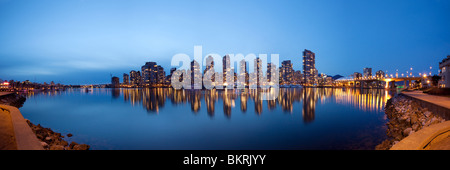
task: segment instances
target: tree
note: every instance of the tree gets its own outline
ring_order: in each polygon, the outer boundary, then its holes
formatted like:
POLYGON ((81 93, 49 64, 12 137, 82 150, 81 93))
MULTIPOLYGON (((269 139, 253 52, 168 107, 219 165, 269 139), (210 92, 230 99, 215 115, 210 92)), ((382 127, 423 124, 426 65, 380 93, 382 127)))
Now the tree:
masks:
POLYGON ((432 86, 437 86, 439 81, 441 78, 441 76, 433 75, 431 78, 432 82, 432 86))
POLYGON ((419 88, 421 83, 421 80, 418 80, 414 81, 414 88, 419 88))

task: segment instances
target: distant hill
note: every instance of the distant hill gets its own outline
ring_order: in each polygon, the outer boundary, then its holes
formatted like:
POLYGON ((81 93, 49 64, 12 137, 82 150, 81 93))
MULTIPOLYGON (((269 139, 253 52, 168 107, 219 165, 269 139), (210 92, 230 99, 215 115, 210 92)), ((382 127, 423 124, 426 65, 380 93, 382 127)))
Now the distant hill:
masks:
POLYGON ((337 74, 339 75, 332 76, 333 81, 334 80, 338 79, 342 77, 344 77, 344 76, 337 74))

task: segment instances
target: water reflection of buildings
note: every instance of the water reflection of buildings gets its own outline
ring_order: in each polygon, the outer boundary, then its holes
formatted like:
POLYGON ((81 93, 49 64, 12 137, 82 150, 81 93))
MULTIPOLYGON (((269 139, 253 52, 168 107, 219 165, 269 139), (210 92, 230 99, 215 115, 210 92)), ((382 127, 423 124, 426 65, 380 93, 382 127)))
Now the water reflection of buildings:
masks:
POLYGON ((383 89, 345 89, 347 90, 339 89, 335 89, 334 92, 334 96, 336 100, 336 103, 348 105, 350 105, 361 110, 366 111, 372 111, 379 112, 383 110, 388 99, 392 98, 391 94, 383 89))
POLYGON ((233 108, 235 107, 236 91, 234 90, 224 90, 221 94, 221 95, 223 102, 223 111, 226 117, 231 117, 231 108, 233 108))
POLYGON ((247 105, 248 97, 248 93, 249 93, 247 89, 245 89, 240 95, 240 106, 242 107, 240 107, 244 114, 247 110, 247 105))
POLYGON ((212 117, 214 116, 215 108, 215 102, 217 101, 218 97, 217 91, 214 89, 210 90, 206 90, 205 93, 205 101, 207 109, 207 111, 208 115, 212 117))
POLYGON ((200 111, 201 104, 202 92, 201 90, 190 90, 188 95, 187 96, 188 100, 187 100, 191 105, 191 110, 195 112, 193 113, 198 113, 199 109, 200 111))
POLYGON ((223 112, 226 117, 230 118, 234 107, 238 104, 242 113, 246 113, 253 103, 254 111, 257 115, 261 115, 264 110, 262 105, 266 104, 269 111, 274 110, 278 107, 284 112, 292 114, 295 113, 300 113, 300 106, 304 122, 312 122, 315 118, 316 105, 320 102, 321 105, 330 102, 346 105, 365 111, 377 112, 382 111, 387 100, 391 98, 392 94, 382 89, 353 89, 331 88, 283 88, 279 89, 278 97, 274 100, 260 100, 262 91, 254 89, 236 90, 238 89, 218 90, 177 90, 170 88, 117 88, 115 89, 97 89, 88 91, 72 89, 68 89, 64 91, 48 91, 36 93, 28 93, 27 98, 37 94, 48 96, 73 93, 81 91, 83 95, 90 95, 104 93, 111 94, 112 98, 116 99, 123 95, 124 101, 129 103, 134 106, 140 105, 150 113, 158 113, 161 108, 165 106, 168 101, 172 106, 189 104, 193 113, 197 114, 200 110, 203 104, 206 109, 207 114, 211 117, 215 116, 216 112, 223 112), (223 109, 216 109, 215 106, 220 103, 223 103, 223 109))
MULTIPOLYGON (((259 115, 263 113, 263 103, 266 103, 268 110, 274 110, 280 104, 282 112, 293 113, 299 108, 295 103, 301 104, 302 110, 302 116, 305 123, 314 121, 316 106, 319 101, 323 104, 334 101, 339 104, 349 105, 365 111, 382 111, 386 102, 391 96, 387 91, 380 89, 361 89, 319 88, 283 88, 279 89, 277 100, 260 100, 261 95, 261 91, 253 89, 238 90, 234 89, 222 90, 176 90, 169 88, 159 88, 155 89, 120 89, 124 94, 124 101, 129 101, 133 105, 142 101, 144 108, 151 112, 152 111, 158 112, 160 107, 163 107, 167 97, 173 105, 189 103, 193 112, 198 113, 201 107, 202 100, 205 103, 207 114, 212 118, 218 110, 214 107, 221 99, 223 103, 223 112, 226 117, 230 118, 232 113, 232 108, 234 108, 237 101, 240 105, 240 109, 244 114, 247 110, 249 99, 254 105, 254 112, 259 115)), ((115 97, 117 92, 113 91, 113 97, 115 97)))
MULTIPOLYGON (((170 96, 171 92, 170 89, 155 88, 149 89, 151 88, 135 89, 124 88, 119 90, 119 96, 121 91, 122 94, 123 92, 124 100, 125 101, 130 101, 130 102, 133 106, 137 104, 142 102, 143 107, 148 111, 151 112, 153 111, 158 112, 160 107, 164 107, 165 101, 166 101, 166 97, 170 96)), ((113 98, 115 98, 116 89, 113 89, 113 98)))
POLYGON ((316 95, 320 95, 322 93, 316 93, 317 89, 315 88, 305 88, 303 91, 302 96, 303 94, 303 101, 302 114, 304 122, 308 123, 313 121, 315 117, 315 110, 317 99, 316 95))

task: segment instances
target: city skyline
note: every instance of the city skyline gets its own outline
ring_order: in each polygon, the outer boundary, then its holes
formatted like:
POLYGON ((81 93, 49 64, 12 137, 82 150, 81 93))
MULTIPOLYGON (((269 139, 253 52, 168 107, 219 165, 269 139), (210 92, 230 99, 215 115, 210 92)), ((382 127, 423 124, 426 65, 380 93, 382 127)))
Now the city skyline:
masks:
POLYGON ((128 73, 132 70, 140 71, 139 66, 146 62, 155 61, 168 73, 171 68, 169 58, 178 53, 185 53, 192 56, 194 45, 203 45, 204 54, 217 53, 223 56, 230 53, 269 53, 280 54, 280 63, 276 64, 278 68, 283 60, 291 60, 293 70, 302 70, 302 51, 307 48, 317 54, 316 67, 319 73, 348 76, 365 68, 385 71, 389 74, 408 71, 410 67, 419 72, 430 72, 437 74, 439 61, 450 53, 450 26, 448 22, 450 14, 449 1, 419 1, 413 4, 408 1, 323 1, 319 2, 311 1, 245 1, 220 2, 202 1, 151 1, 116 1, 105 4, 98 1, 0 1, 0 15, 4 23, 0 27, 0 59, 0 78, 4 80, 13 79, 17 81, 50 82, 65 84, 98 84, 110 82, 110 74, 121 77, 123 73, 128 73))

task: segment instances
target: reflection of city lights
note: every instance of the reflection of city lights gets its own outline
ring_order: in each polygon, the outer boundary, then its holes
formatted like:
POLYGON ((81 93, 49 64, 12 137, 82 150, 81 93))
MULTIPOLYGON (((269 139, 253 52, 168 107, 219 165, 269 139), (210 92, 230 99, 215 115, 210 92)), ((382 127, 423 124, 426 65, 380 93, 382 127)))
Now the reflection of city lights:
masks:
POLYGON ((390 96, 389 96, 387 91, 386 90, 384 94, 382 93, 378 93, 376 89, 370 90, 356 90, 350 89, 346 91, 345 91, 337 89, 334 93, 336 100, 337 103, 351 105, 359 109, 366 111, 381 111, 384 107, 387 100, 391 98, 390 96))
MULTIPOLYGON (((278 95, 276 100, 263 101, 259 99, 263 90, 257 89, 251 89, 239 90, 235 89, 225 90, 176 90, 169 88, 155 88, 151 89, 147 88, 141 89, 124 88, 120 89, 108 89, 104 91, 100 90, 94 89, 88 93, 84 93, 84 88, 81 94, 93 94, 106 93, 115 98, 123 96, 123 100, 132 105, 142 107, 150 113, 157 113, 170 102, 172 105, 183 104, 187 104, 195 115, 203 109, 207 112, 209 116, 213 116, 218 109, 214 106, 223 101, 223 111, 220 107, 218 112, 224 112, 227 117, 231 117, 232 112, 234 107, 240 108, 241 112, 244 113, 254 104, 255 113, 262 114, 267 109, 272 110, 277 107, 281 107, 281 111, 292 114, 299 114, 301 113, 305 122, 310 122, 314 120, 316 108, 318 102, 324 104, 332 102, 350 106, 365 111, 373 111, 377 112, 381 111, 385 106, 386 101, 390 98, 388 91, 377 89, 363 89, 321 88, 280 88, 278 93, 274 91, 278 89, 268 89, 269 95, 278 95)), ((40 94, 47 95, 56 95, 66 93, 73 93, 73 90, 65 91, 49 91, 40 94)), ((34 93, 29 93, 26 95, 34 95, 34 93)), ((391 81, 391 79, 386 79, 386 81, 391 81)))

